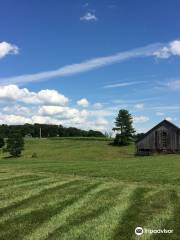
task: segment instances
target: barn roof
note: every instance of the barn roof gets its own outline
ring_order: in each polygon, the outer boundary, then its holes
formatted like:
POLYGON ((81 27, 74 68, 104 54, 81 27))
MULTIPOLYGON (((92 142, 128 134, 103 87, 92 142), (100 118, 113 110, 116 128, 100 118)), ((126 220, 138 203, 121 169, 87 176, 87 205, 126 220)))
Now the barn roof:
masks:
POLYGON ((138 140, 135 142, 137 143, 143 139, 149 134, 157 128, 165 123, 166 123, 172 126, 178 130, 180 130, 180 128, 176 126, 176 125, 165 119, 166 120, 161 121, 160 123, 156 125, 151 129, 147 132, 138 140))

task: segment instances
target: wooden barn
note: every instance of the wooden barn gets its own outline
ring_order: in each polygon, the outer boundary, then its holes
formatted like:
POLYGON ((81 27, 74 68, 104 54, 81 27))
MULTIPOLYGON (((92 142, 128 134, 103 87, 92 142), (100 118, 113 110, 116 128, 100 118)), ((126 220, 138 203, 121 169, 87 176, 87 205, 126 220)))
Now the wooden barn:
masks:
POLYGON ((180 153, 180 130, 177 126, 170 122, 166 120, 164 120, 150 130, 140 139, 136 142, 136 146, 137 154, 140 155, 148 155, 156 152, 173 153, 180 153))

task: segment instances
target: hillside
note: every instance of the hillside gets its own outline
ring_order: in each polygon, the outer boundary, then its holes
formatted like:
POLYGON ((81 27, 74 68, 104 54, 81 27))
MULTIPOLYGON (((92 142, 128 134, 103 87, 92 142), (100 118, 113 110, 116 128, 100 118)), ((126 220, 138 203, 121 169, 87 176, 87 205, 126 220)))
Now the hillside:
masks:
POLYGON ((0 166, 0 193, 1 197, 0 206, 0 239, 4 240, 25 239, 66 239, 70 240, 79 239, 115 240, 124 239, 128 240, 137 239, 134 233, 135 227, 140 226, 153 229, 160 228, 174 229, 174 233, 169 236, 169 234, 145 235, 140 239, 179 239, 180 233, 180 189, 179 185, 180 181, 180 162, 179 155, 165 155, 145 157, 134 157, 134 146, 120 148, 111 146, 108 141, 73 139, 28 139, 26 142, 26 149, 21 157, 17 159, 9 158, 4 158, 1 153, 0 166), (32 158, 32 153, 36 153, 38 157, 32 158))

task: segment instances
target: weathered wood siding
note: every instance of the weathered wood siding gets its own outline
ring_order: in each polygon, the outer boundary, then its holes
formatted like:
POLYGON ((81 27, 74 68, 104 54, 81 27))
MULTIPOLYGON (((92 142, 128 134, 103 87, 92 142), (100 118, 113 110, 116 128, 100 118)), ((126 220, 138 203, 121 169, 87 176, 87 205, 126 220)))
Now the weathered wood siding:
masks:
POLYGON ((172 152, 176 151, 180 151, 180 133, 179 129, 165 122, 163 124, 151 131, 141 140, 137 143, 137 151, 145 150, 149 150, 153 152, 156 151, 172 151, 172 152), (165 145, 163 139, 162 134, 165 134, 166 137, 164 139, 166 139, 166 143, 165 145))

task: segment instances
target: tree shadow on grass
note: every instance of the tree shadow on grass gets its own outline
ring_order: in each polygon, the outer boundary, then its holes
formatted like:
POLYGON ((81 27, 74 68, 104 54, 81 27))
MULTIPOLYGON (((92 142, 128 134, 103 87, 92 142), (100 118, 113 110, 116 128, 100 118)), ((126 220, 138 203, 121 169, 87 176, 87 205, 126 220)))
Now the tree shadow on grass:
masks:
POLYGON ((16 159, 20 158, 20 156, 14 157, 16 156, 7 155, 9 156, 4 156, 1 158, 6 159, 16 159))

